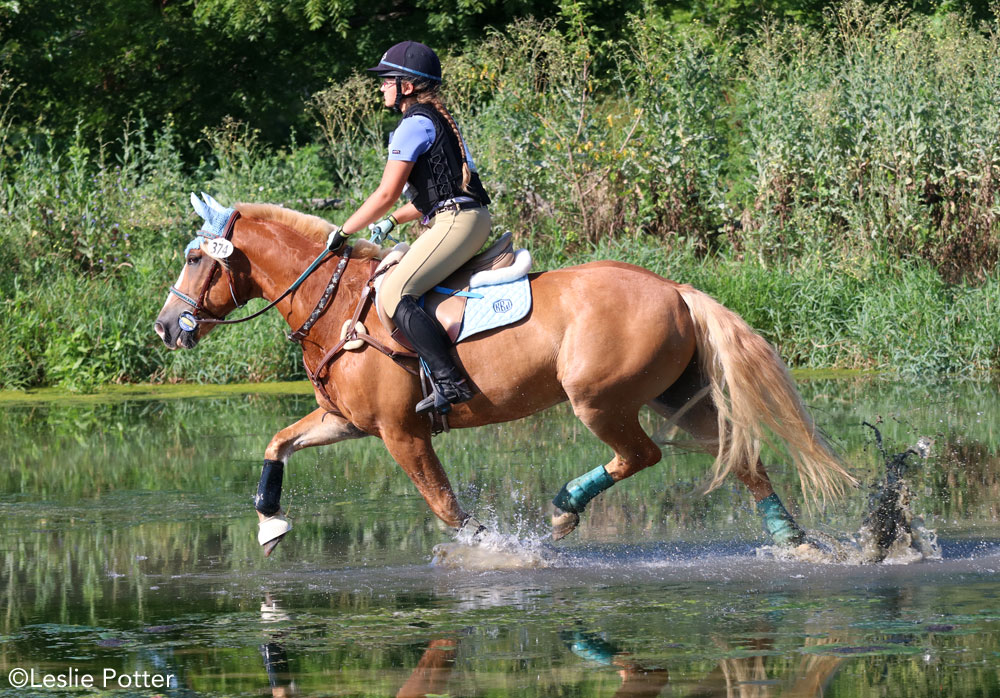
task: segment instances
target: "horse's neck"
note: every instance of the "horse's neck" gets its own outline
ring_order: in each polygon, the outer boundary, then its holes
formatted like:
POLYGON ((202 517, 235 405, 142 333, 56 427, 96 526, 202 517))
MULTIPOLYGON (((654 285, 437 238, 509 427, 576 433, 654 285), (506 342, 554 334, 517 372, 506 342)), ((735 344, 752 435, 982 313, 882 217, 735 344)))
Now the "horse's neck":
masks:
MULTIPOLYGON (((246 254, 250 263, 250 277, 253 288, 249 291, 250 297, 261 297, 271 302, 282 295, 317 258, 323 251, 323 245, 309 242, 297 236, 286 234, 278 227, 260 223, 254 226, 244 245, 246 254)), ((329 281, 337 262, 335 258, 324 262, 303 285, 302 292, 297 292, 279 303, 278 307, 290 325, 302 322, 319 300, 322 290, 329 281)), ((350 305, 356 289, 357 276, 366 273, 367 267, 357 264, 347 264, 339 290, 331 301, 330 312, 338 312, 336 306, 344 304, 350 305)))
POLYGON ((255 223, 245 234, 246 240, 242 245, 250 264, 249 276, 253 288, 248 291, 254 297, 262 297, 267 300, 272 301, 287 290, 314 259, 322 252, 321 245, 313 245, 300 238, 286 234, 276 227, 263 223, 255 223))

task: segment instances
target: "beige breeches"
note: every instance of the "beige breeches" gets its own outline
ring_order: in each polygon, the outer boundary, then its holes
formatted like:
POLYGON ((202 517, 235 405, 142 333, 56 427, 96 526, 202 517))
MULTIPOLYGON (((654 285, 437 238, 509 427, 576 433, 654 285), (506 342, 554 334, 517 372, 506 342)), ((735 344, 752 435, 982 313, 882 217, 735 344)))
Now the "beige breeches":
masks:
POLYGON ((460 211, 442 211, 433 218, 431 227, 415 241, 398 266, 381 286, 379 292, 382 306, 390 316, 394 316, 398 301, 405 295, 418 298, 438 284, 475 255, 487 241, 491 230, 491 217, 488 209, 483 207, 460 211))

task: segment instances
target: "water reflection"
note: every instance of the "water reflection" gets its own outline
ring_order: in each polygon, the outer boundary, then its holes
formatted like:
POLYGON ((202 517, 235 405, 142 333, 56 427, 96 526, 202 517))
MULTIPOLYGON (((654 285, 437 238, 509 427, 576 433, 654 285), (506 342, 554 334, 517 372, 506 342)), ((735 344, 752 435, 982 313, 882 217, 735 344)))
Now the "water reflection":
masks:
MULTIPOLYGON (((851 598, 849 587, 832 587, 811 595, 789 587, 777 592, 738 594, 739 584, 701 594, 703 606, 690 614, 682 610, 691 597, 676 603, 614 601, 627 588, 619 584, 589 596, 578 588, 566 589, 518 620, 502 607, 487 615, 462 614, 469 622, 444 633, 442 617, 414 614, 408 604, 391 614, 400 619, 379 644, 370 634, 361 643, 381 648, 361 664, 359 655, 343 656, 334 670, 318 671, 305 661, 316 649, 301 636, 316 632, 317 616, 297 617, 266 598, 260 619, 270 639, 262 650, 267 683, 273 695, 498 695, 611 697, 672 695, 729 698, 820 698, 825 695, 865 696, 889 676, 911 696, 964 695, 982 682, 995 687, 997 679, 989 661, 978 663, 997 649, 996 629, 983 636, 984 626, 1000 609, 982 610, 979 623, 967 615, 962 625, 923 622, 927 608, 921 597, 934 587, 920 586, 911 589, 871 588, 866 599, 851 598), (939 692, 938 685, 921 677, 938 678, 938 664, 950 665, 953 675, 944 681, 950 692, 939 692), (567 620, 555 607, 567 602, 576 618, 567 620), (384 642, 406 650, 386 653, 384 642), (727 593, 740 607, 725 606, 727 593), (957 672, 956 659, 966 668, 957 672), (277 622, 281 630, 267 629, 277 622)), ((418 606, 449 604, 446 595, 423 600, 418 606)), ((654 586, 631 589, 637 599, 646 598, 654 586)), ((331 627, 343 627, 335 614, 325 621, 331 627)), ((956 600, 960 606, 978 596, 974 592, 956 600)), ((682 587, 670 591, 684 596, 682 587)))
MULTIPOLYGON (((1000 538, 1000 403, 995 386, 814 381, 803 388, 824 430, 834 435, 852 468, 870 485, 884 476, 884 462, 863 422, 877 420, 890 454, 926 435, 935 440, 933 455, 906 474, 913 508, 941 535, 944 560, 903 569, 814 565, 756 559, 754 552, 764 540, 752 503, 741 487, 698 495, 709 460, 701 455, 670 452, 663 462, 596 500, 575 540, 559 546, 560 564, 548 569, 478 573, 429 567, 432 547, 448 540, 408 481, 374 439, 301 452, 290 467, 285 491, 296 529, 271 561, 260 559, 251 504, 263 448, 273 433, 311 409, 309 398, 297 396, 2 408, 0 438, 8 466, 0 471, 0 696, 13 693, 3 678, 15 666, 173 672, 181 684, 171 695, 395 695, 404 691, 455 695, 595 696, 660 694, 728 696, 869 696, 876 685, 905 686, 908 696, 1000 695, 994 659, 1000 654, 997 542, 1000 538)), ((548 530, 547 501, 584 464, 606 462, 606 454, 565 409, 537 419, 443 436, 439 449, 463 501, 512 537, 530 541, 548 530)), ((839 535, 857 530, 869 507, 868 489, 802 519, 806 526, 839 535)), ((798 485, 777 467, 776 483, 793 508, 798 485)))
POLYGON ((453 638, 439 638, 431 641, 421 657, 413 672, 396 694, 397 698, 416 698, 425 696, 429 694, 438 695, 446 693, 446 687, 454 667, 457 648, 457 641, 453 638))
POLYGON ((615 668, 622 682, 613 695, 614 698, 629 696, 637 698, 651 698, 660 694, 669 681, 669 672, 665 669, 653 666, 645 666, 633 660, 630 653, 621 649, 598 634, 575 629, 559 631, 563 642, 572 653, 585 661, 615 668))

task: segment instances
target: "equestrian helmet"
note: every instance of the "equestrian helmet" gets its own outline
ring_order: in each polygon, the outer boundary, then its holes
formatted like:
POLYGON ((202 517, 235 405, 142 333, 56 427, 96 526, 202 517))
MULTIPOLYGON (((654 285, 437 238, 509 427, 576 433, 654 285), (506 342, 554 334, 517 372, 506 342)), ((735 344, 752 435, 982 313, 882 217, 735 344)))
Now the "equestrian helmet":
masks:
POLYGON ((440 83, 442 80, 440 60, 433 50, 424 44, 413 41, 405 41, 394 45, 385 52, 378 65, 367 70, 375 73, 382 78, 391 77, 406 78, 412 80, 427 80, 440 83))

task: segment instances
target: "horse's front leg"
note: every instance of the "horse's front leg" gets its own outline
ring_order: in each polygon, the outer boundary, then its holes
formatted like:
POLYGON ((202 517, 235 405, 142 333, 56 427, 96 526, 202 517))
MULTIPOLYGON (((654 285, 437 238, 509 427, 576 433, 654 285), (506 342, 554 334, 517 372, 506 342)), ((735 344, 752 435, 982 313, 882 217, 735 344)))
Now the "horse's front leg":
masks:
POLYGON ((305 448, 330 444, 349 439, 359 438, 368 435, 344 419, 320 408, 273 436, 266 450, 264 463, 254 503, 259 519, 258 541, 263 548, 265 556, 269 556, 274 548, 291 528, 291 524, 285 517, 280 507, 280 500, 284 467, 292 453, 305 448))
POLYGON ((416 435, 399 429, 384 431, 381 435, 390 454, 409 477, 425 500, 433 513, 446 524, 460 532, 468 531, 471 537, 482 531, 482 527, 476 519, 464 511, 459 504, 448 478, 431 444, 430 433, 416 435))

